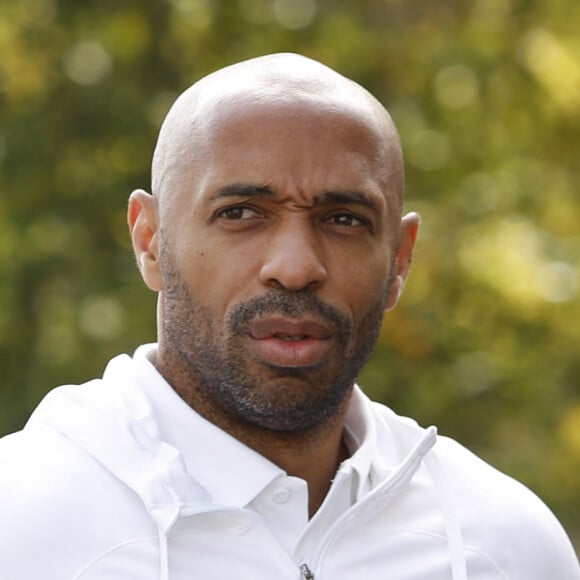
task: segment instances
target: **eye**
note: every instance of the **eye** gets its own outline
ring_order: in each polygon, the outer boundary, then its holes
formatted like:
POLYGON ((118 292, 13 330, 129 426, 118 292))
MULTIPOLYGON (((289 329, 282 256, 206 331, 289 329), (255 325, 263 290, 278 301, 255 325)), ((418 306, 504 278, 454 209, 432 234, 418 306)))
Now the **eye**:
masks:
POLYGON ((217 218, 232 221, 241 221, 251 219, 259 216, 260 214, 255 210, 250 207, 246 206, 233 206, 222 209, 216 215, 217 218))
POLYGON ((362 220, 351 214, 336 214, 331 217, 329 221, 334 224, 349 227, 354 227, 363 225, 362 220))
POLYGON ((361 227, 366 228, 372 231, 374 229, 371 223, 367 218, 348 212, 337 212, 326 218, 326 222, 331 225, 340 226, 346 228, 359 228, 361 227))

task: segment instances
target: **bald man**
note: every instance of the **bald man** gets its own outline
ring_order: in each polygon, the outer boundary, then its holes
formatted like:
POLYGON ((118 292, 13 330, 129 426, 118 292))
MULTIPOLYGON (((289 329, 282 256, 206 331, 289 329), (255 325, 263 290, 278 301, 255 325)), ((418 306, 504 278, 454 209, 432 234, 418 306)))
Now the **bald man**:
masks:
POLYGON ((565 532, 546 506, 526 488, 498 472, 460 446, 368 399, 354 382, 376 342, 384 313, 396 306, 408 274, 420 220, 416 213, 402 214, 404 179, 402 154, 395 126, 383 106, 363 88, 319 63, 297 55, 281 54, 254 59, 217 71, 192 86, 179 97, 162 125, 152 164, 152 193, 136 189, 129 199, 128 223, 137 263, 145 284, 158 295, 158 341, 110 361, 101 380, 54 389, 37 408, 24 430, 0 440, 0 568, 2 580, 304 579, 477 580, 571 580, 580 578, 578 562, 565 532))

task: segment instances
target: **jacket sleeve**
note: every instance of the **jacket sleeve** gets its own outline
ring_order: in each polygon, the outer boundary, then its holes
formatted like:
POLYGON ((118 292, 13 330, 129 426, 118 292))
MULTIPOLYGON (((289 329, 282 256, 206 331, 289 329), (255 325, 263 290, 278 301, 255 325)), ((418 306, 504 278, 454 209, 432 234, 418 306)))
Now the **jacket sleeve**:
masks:
POLYGON ((511 580, 580 580, 580 566, 572 544, 562 526, 547 506, 532 491, 510 477, 500 472, 452 440, 442 437, 437 445, 437 451, 445 467, 447 483, 450 487, 454 510, 461 526, 465 550, 484 558, 503 578, 511 580))

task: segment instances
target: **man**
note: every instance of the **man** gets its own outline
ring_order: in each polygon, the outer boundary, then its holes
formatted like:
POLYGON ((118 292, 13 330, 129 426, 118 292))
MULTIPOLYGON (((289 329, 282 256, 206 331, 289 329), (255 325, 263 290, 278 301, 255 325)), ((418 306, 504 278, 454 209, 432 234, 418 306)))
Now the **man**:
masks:
POLYGON ((140 347, 132 358, 123 355, 110 361, 103 378, 80 386, 60 387, 45 398, 22 432, 6 437, 0 444, 2 516, 0 526, 0 569, 3 580, 263 579, 521 580, 580 579, 579 566, 570 542, 551 512, 530 492, 457 445, 369 400, 353 382, 375 345, 383 314, 396 305, 409 270, 420 219, 413 212, 402 217, 403 161, 396 130, 385 109, 361 87, 320 64, 296 55, 270 55, 225 68, 199 81, 176 100, 161 129, 152 165, 152 195, 138 189, 130 197, 128 220, 138 266, 146 285, 158 294, 158 344, 140 347))

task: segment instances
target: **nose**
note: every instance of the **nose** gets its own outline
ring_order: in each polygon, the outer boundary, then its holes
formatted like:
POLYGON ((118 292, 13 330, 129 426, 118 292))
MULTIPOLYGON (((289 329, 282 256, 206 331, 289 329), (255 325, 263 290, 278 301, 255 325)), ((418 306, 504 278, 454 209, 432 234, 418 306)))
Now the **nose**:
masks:
POLYGON ((267 246, 264 250, 264 259, 260 271, 260 281, 268 287, 283 288, 289 291, 314 290, 320 288, 327 278, 327 271, 317 242, 316 235, 311 224, 296 223, 297 220, 282 226, 278 227, 269 240, 267 246))

